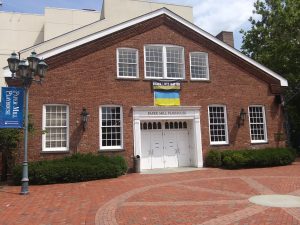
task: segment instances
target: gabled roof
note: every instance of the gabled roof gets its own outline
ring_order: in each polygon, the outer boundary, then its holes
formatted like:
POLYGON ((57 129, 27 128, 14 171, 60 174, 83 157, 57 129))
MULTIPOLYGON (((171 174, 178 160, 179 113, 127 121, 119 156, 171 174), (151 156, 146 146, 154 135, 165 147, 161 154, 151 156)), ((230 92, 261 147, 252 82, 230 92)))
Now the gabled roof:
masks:
MULTIPOLYGON (((46 59, 69 50, 98 39, 122 30, 129 27, 159 16, 165 15, 173 19, 202 36, 206 38, 214 43, 219 46, 228 51, 232 54, 240 58, 274 78, 279 81, 281 86, 288 86, 288 83, 286 79, 266 67, 243 54, 239 51, 226 44, 207 32, 179 16, 166 8, 163 8, 149 13, 130 20, 108 28, 84 37, 70 42, 38 54, 38 57, 46 59)), ((8 69, 7 68, 4 75, 10 77, 10 73, 8 69)), ((19 52, 21 53, 27 51, 29 49, 25 49, 19 52)), ((39 44, 43 46, 43 43, 39 44)))

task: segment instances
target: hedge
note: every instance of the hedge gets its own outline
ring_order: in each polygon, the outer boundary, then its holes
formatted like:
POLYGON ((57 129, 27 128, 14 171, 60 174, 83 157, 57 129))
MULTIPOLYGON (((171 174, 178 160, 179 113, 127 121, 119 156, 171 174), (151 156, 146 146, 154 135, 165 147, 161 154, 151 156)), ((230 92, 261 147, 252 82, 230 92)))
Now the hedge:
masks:
POLYGON ((228 169, 251 168, 267 167, 289 165, 294 161, 296 157, 295 151, 293 149, 285 148, 266 148, 268 149, 248 150, 227 150, 223 151, 213 150, 209 151, 206 158, 206 166, 211 167, 220 167, 228 169))
MULTIPOLYGON (((29 163, 29 180, 30 184, 45 184, 64 183, 68 183, 86 181, 100 179, 110 178, 114 178, 126 173, 127 171, 127 164, 124 158, 120 156, 116 156, 112 157, 95 155, 91 154, 75 154, 61 159, 40 161, 34 162, 29 163)), ((13 170, 13 178, 14 184, 19 185, 21 180, 22 174, 22 165, 17 165, 13 170)))

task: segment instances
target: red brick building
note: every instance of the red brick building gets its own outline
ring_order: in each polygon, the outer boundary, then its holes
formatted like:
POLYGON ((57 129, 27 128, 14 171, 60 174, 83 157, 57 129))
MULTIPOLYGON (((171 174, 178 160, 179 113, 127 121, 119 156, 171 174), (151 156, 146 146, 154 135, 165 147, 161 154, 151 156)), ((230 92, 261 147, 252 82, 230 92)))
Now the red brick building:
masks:
POLYGON ((145 15, 45 52, 38 52, 40 57, 45 58, 49 68, 45 81, 41 86, 34 85, 30 88, 29 109, 36 130, 29 142, 29 161, 60 157, 79 152, 82 153, 117 154, 125 156, 130 166, 132 166, 133 156, 140 155, 142 169, 189 166, 202 167, 206 153, 212 149, 248 149, 283 146, 286 142, 277 136, 284 134, 282 107, 280 101, 280 95, 287 81, 282 77, 244 55, 230 46, 166 9, 161 9, 145 15), (154 106, 153 80, 180 81, 180 106, 154 106), (83 129, 81 113, 84 106, 89 113, 87 128, 83 129))

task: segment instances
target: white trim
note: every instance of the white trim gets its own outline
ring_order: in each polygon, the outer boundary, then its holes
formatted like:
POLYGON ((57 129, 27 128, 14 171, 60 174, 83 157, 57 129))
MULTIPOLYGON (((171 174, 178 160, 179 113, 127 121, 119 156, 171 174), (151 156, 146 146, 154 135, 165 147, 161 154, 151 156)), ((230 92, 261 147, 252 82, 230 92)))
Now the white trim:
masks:
POLYGON ((209 135, 210 145, 225 145, 229 144, 228 128, 227 111, 226 105, 218 104, 211 104, 213 105, 208 105, 208 114, 209 130, 209 135), (225 135, 226 141, 212 142, 211 140, 211 136, 210 121, 210 117, 209 112, 210 114, 209 108, 211 107, 223 107, 224 111, 225 127, 225 135))
POLYGON ((248 116, 249 126, 249 130, 250 140, 252 144, 265 143, 269 142, 268 141, 267 126, 266 120, 265 107, 264 105, 249 105, 248 108, 248 116), (264 124, 264 131, 265 139, 263 140, 252 140, 251 134, 251 130, 250 115, 250 107, 261 107, 262 109, 264 124))
POLYGON ((141 120, 151 121, 156 120, 154 121, 167 120, 188 120, 192 121, 193 127, 193 131, 194 143, 191 143, 193 146, 195 157, 194 167, 203 167, 202 139, 201 136, 200 111, 200 107, 181 106, 177 107, 166 107, 144 106, 133 106, 133 125, 134 147, 134 156, 139 155, 141 156, 141 131, 140 126, 141 120), (170 114, 167 113, 170 112, 170 114))
MULTIPOLYGON (((71 49, 100 38, 137 24, 153 18, 165 14, 201 35, 227 50, 237 56, 260 69, 280 81, 281 86, 288 86, 287 80, 278 74, 272 71, 266 67, 246 56, 237 50, 226 44, 210 34, 206 32, 190 22, 184 19, 176 14, 165 8, 162 8, 144 15, 111 27, 107 29, 103 30, 74 41, 65 44, 44 52, 38 55, 38 57, 46 59, 50 57, 71 49)), ((8 74, 5 72, 5 76, 8 74)), ((11 75, 9 72, 9 76, 11 75)))
POLYGON ((173 79, 180 80, 184 80, 186 76, 185 71, 185 50, 183 46, 174 45, 166 44, 145 44, 144 47, 144 78, 150 80, 154 79, 158 79, 175 80, 173 79), (162 47, 162 55, 163 73, 163 77, 149 77, 147 76, 146 65, 146 47, 162 47), (184 77, 177 78, 171 77, 167 77, 167 48, 170 47, 176 47, 182 49, 183 71, 182 70, 183 76, 184 77))
POLYGON ((46 133, 43 133, 42 136, 42 151, 45 152, 50 152, 65 151, 69 151, 69 105, 65 104, 43 104, 42 121, 42 130, 45 130, 46 128, 46 106, 65 106, 66 108, 67 116, 66 120, 67 134, 66 132, 67 137, 66 142, 67 142, 66 146, 68 147, 52 148, 47 148, 46 145, 46 133))
POLYGON ((189 64, 190 70, 190 79, 194 81, 194 80, 197 81, 202 81, 202 80, 206 81, 210 80, 209 65, 208 54, 207 52, 194 51, 192 52, 189 53, 189 58, 190 66, 189 64), (192 65, 191 60, 192 54, 194 54, 197 53, 204 54, 206 57, 207 72, 206 75, 208 77, 204 78, 193 78, 192 75, 192 69, 191 71, 192 65))
POLYGON ((117 57, 116 58, 117 74, 117 78, 126 79, 134 79, 139 78, 139 53, 138 49, 133 48, 121 47, 116 49, 116 53, 117 57), (134 50, 136 53, 136 76, 132 77, 133 76, 119 76, 119 50, 134 50))
POLYGON ((100 105, 99 108, 99 149, 100 151, 111 150, 123 150, 123 136, 124 138, 123 131, 123 107, 120 105, 100 105), (119 107, 120 109, 120 119, 121 123, 120 127, 121 135, 121 145, 119 146, 102 146, 102 129, 101 131, 102 123, 102 107, 119 107))

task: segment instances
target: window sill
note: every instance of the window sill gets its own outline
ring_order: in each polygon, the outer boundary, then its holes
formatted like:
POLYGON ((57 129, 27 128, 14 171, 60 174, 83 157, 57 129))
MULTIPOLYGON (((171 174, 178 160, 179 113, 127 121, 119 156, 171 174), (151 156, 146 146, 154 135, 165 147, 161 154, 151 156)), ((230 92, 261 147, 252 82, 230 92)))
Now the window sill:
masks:
POLYGON ((99 149, 98 153, 99 151, 99 153, 102 152, 122 152, 126 150, 124 149, 99 149))
POLYGON ((269 142, 268 141, 265 141, 261 142, 251 142, 251 145, 256 145, 265 144, 269 144, 269 142))
POLYGON ((221 144, 214 143, 212 144, 211 142, 210 146, 216 147, 221 146, 219 147, 224 146, 230 146, 230 144, 228 143, 219 143, 221 144))
POLYGON ((211 83, 211 80, 202 80, 198 79, 200 80, 194 79, 189 80, 192 82, 200 82, 207 83, 211 83))
POLYGON ((117 77, 116 80, 120 80, 124 81, 122 80, 134 81, 138 81, 141 79, 138 77, 134 77, 130 78, 124 77, 117 77))
POLYGON ((62 150, 58 151, 52 150, 47 150, 43 151, 43 150, 39 153, 44 154, 63 154, 70 153, 70 151, 68 150, 62 150))
POLYGON ((169 81, 174 81, 175 80, 181 82, 187 82, 187 80, 185 79, 173 79, 167 78, 169 79, 163 78, 144 78, 143 81, 160 81, 161 80, 166 81, 171 80, 169 81))

